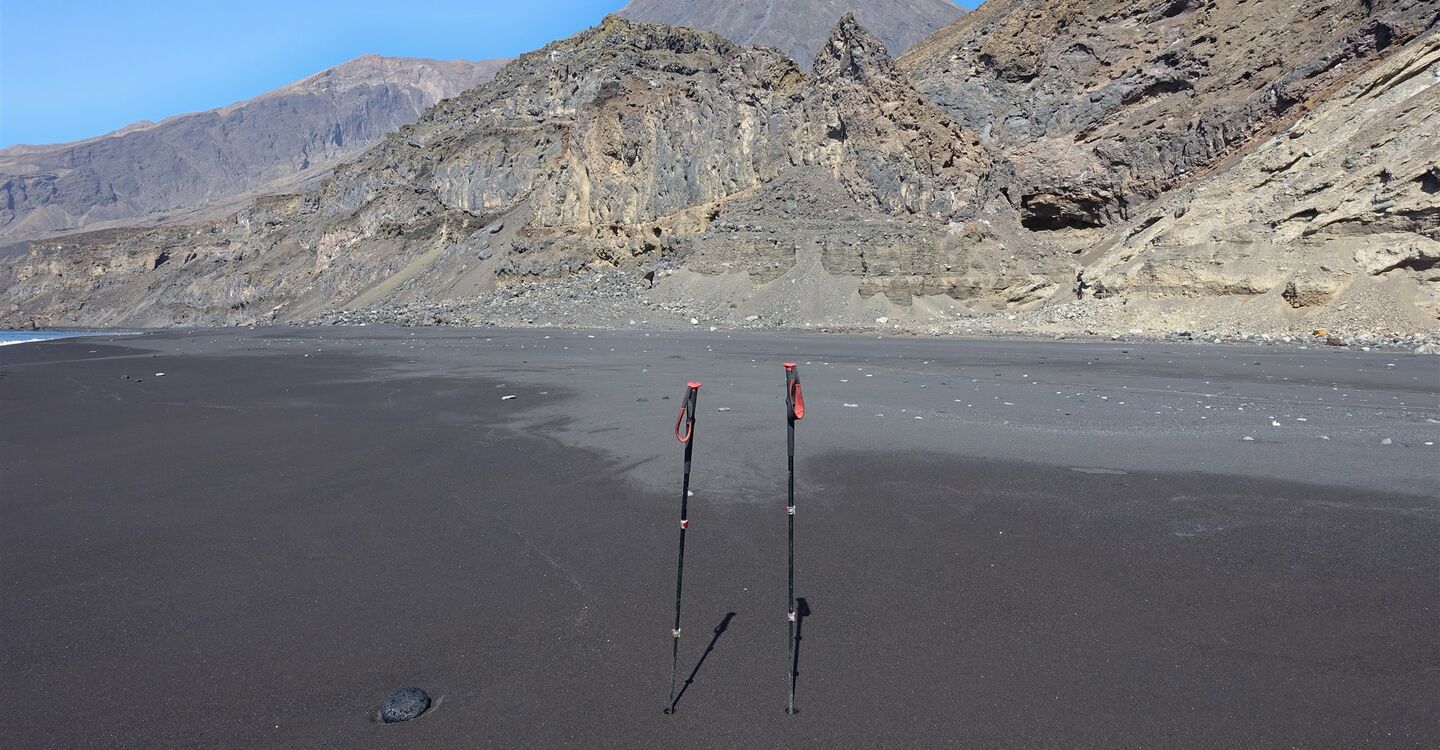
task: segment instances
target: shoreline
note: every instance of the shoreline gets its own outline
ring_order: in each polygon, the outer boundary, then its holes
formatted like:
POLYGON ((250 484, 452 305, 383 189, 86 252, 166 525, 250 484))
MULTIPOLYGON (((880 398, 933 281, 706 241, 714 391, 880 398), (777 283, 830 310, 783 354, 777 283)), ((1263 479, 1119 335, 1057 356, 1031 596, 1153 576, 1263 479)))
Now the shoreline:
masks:
POLYGON ((377 329, 456 331, 571 331, 615 333, 628 332, 644 333, 765 334, 805 336, 859 336, 899 340, 937 340, 963 342, 1177 344, 1284 347, 1296 350, 1345 350, 1392 353, 1440 354, 1440 331, 1428 337, 1412 335, 1397 339, 1352 341, 1338 336, 1340 343, 1331 343, 1332 333, 1327 330, 1281 334, 1167 332, 1159 335, 1144 331, 1047 334, 1042 332, 1006 331, 926 332, 913 329, 818 327, 721 327, 701 323, 690 325, 639 324, 632 326, 589 326, 554 323, 539 324, 495 323, 476 325, 419 325, 376 321, 347 323, 306 323, 286 322, 224 326, 127 327, 119 329, 76 328, 0 329, 0 333, 62 333, 66 335, 32 340, 0 343, 27 343, 73 337, 143 335, 153 334, 284 329, 309 331, 377 329))

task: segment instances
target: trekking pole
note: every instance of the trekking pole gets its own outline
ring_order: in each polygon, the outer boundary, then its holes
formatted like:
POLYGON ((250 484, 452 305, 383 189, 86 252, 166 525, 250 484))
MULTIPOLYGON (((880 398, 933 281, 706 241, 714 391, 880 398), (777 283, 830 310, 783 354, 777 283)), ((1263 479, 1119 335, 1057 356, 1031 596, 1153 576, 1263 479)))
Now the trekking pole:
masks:
POLYGON ((672 649, 672 675, 669 700, 665 710, 666 715, 673 712, 675 703, 675 693, 678 665, 678 649, 681 632, 681 611, 685 541, 689 523, 687 516, 690 474, 696 413, 700 382, 689 382, 675 424, 675 436, 684 446, 684 469, 681 499, 679 545, 672 649))
POLYGON ((788 611, 787 616, 789 627, 787 672, 788 676, 788 714, 795 714, 795 686, 797 669, 795 663, 797 617, 794 581, 794 538, 795 516, 794 473, 795 423, 804 417, 805 409, 797 363, 784 363, 786 378, 786 402, 788 465, 789 472, 788 497, 786 509, 788 522, 788 611))

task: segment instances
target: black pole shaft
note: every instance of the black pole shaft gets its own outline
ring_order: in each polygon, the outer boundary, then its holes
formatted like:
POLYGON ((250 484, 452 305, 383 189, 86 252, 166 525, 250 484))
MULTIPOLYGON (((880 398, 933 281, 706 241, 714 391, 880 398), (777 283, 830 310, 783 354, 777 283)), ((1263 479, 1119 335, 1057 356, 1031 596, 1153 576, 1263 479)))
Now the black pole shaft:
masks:
POLYGON ((694 412, 698 398, 698 391, 693 388, 686 394, 686 406, 689 422, 685 444, 680 516, 680 530, 677 569, 674 625, 672 631, 672 675, 669 700, 666 705, 665 713, 672 713, 675 703, 675 694, 678 669, 678 649, 681 630, 681 613, 683 589, 683 574, 686 534, 688 527, 688 502, 691 467, 694 442, 694 412))
POLYGON ((787 619, 789 631, 787 641, 788 654, 787 665, 788 696, 787 713, 793 715, 795 711, 795 685, 798 671, 795 661, 797 618, 794 579, 794 562, 795 492, 794 482, 795 422, 800 415, 798 399, 798 373, 795 364, 786 363, 786 405, 788 476, 787 507, 788 544, 787 567, 787 619))
POLYGON ((792 413, 788 421, 788 460, 789 476, 787 513, 788 525, 788 613, 787 618, 789 627, 787 671, 788 675, 788 704, 787 713, 795 714, 795 692, 796 672, 794 660, 795 648, 796 611, 794 585, 794 532, 795 524, 794 505, 794 422, 792 413))

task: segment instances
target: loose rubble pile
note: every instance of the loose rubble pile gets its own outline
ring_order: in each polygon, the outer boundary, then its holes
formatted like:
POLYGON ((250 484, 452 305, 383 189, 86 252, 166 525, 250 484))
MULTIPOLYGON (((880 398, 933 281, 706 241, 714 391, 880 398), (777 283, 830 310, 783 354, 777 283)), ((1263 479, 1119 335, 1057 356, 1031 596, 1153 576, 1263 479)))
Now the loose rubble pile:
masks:
POLYGON ((419 300, 375 309, 337 311, 300 323, 306 325, 484 326, 673 329, 698 327, 707 330, 805 330, 854 333, 878 331, 889 335, 1042 337, 1059 339, 1158 340, 1298 346, 1341 346, 1364 350, 1396 350, 1440 354, 1440 332, 1355 328, 1287 328, 1274 325, 1259 331, 1242 323, 1243 316, 1217 317, 1212 324, 1169 328, 1133 327, 1124 321, 1135 317, 1125 299, 1086 299, 1055 303, 1031 310, 937 314, 927 319, 879 317, 869 320, 823 326, 762 310, 752 305, 715 308, 712 301, 675 293, 668 287, 676 272, 667 268, 654 275, 615 271, 590 272, 557 279, 520 282, 487 294, 455 299, 419 300))

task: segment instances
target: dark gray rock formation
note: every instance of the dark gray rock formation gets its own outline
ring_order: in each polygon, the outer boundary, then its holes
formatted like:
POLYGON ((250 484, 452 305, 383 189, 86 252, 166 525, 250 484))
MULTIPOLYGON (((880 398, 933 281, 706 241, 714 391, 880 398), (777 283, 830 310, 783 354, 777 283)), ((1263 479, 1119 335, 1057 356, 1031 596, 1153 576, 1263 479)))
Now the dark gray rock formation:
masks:
POLYGON ((1194 178, 1253 141, 1289 123, 1385 56, 1433 26, 1440 13, 1434 0, 1324 0, 1300 4, 1284 0, 992 0, 911 50, 900 62, 919 90, 1012 161, 1018 176, 1010 194, 1030 229, 1080 229, 1114 224, 1163 191, 1194 178))

